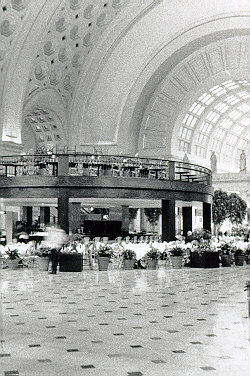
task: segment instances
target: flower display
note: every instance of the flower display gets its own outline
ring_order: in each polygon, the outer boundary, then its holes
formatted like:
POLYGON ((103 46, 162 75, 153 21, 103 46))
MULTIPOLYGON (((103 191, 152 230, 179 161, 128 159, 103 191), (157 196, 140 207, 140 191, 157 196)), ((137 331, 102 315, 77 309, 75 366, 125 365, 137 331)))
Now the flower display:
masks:
POLYGON ((99 257, 109 257, 109 258, 113 256, 114 254, 114 252, 111 246, 103 243, 102 242, 96 251, 96 256, 99 257))
POLYGON ((7 256, 7 258, 9 258, 11 260, 20 259, 20 256, 17 249, 9 250, 9 249, 5 252, 7 256))
POLYGON ((136 258, 136 254, 133 250, 129 249, 124 249, 121 253, 121 257, 125 260, 135 260, 136 258))
POLYGON ((147 252, 145 256, 148 258, 146 259, 153 260, 158 260, 160 257, 160 253, 156 247, 155 249, 152 245, 149 250, 147 252))

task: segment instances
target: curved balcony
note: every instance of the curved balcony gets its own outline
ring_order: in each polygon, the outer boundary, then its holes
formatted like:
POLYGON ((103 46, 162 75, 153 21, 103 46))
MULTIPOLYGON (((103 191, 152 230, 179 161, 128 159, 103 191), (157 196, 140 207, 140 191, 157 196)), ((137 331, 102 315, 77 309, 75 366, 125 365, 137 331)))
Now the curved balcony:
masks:
POLYGON ((167 181, 177 181, 195 183, 211 186, 211 171, 205 167, 183 162, 160 159, 119 156, 92 155, 86 154, 75 153, 73 154, 46 154, 5 156, 0 158, 0 176, 12 177, 45 176, 76 176, 111 177, 137 179, 144 179, 167 181))

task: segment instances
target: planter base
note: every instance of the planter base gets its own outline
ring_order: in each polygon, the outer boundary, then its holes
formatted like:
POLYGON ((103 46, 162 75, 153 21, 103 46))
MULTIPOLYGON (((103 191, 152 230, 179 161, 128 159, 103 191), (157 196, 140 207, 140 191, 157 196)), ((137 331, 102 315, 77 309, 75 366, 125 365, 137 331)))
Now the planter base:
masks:
POLYGON ((60 254, 59 263, 59 271, 62 272, 81 272, 82 270, 83 264, 82 255, 80 254, 60 254))
POLYGON ((201 253, 195 252, 191 252, 190 257, 190 267, 203 268, 215 268, 219 267, 219 253, 217 252, 207 252, 201 253))
POLYGON ((110 258, 108 257, 98 257, 98 267, 99 271, 106 271, 108 270, 109 262, 110 258))

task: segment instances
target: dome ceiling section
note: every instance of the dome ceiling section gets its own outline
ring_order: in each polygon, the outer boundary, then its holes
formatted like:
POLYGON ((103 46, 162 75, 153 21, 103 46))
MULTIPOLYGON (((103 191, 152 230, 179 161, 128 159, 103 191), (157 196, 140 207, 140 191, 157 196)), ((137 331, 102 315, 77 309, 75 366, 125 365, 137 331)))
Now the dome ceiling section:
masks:
POLYGON ((35 59, 33 69, 30 75, 28 91, 26 96, 30 95, 40 88, 53 87, 58 91, 61 96, 64 103, 65 107, 69 105, 81 70, 88 56, 96 45, 104 30, 113 20, 123 7, 124 7, 130 2, 123 0, 94 0, 90 1, 72 0, 63 0, 59 11, 54 14, 49 24, 46 36, 43 39, 35 59))
MULTIPOLYGON (((172 69, 158 87, 151 99, 146 110, 142 124, 139 138, 144 141, 138 146, 142 153, 159 154, 172 154, 183 156, 185 152, 190 153, 194 153, 192 147, 194 131, 198 124, 198 120, 208 111, 208 107, 212 102, 216 102, 218 98, 229 91, 230 87, 217 88, 216 82, 228 82, 230 77, 244 78, 248 78, 250 74, 249 67, 249 52, 250 39, 248 35, 243 35, 219 40, 199 49, 186 58, 172 69), (208 88, 212 88, 215 92, 210 92, 208 88), (172 135, 170 139, 168 135, 172 135)), ((211 117, 211 121, 203 125, 203 132, 205 137, 200 136, 197 146, 197 155, 205 154, 202 147, 199 151, 198 145, 206 144, 208 137, 216 122, 216 115, 219 119, 220 112, 226 111, 228 103, 225 103, 225 108, 218 108, 218 114, 211 117)), ((244 92, 248 91, 242 82, 242 97, 238 100, 244 100, 244 92)))
POLYGON ((51 149, 57 146, 64 147, 66 143, 65 142, 64 134, 61 122, 60 121, 56 114, 49 110, 47 110, 36 108, 29 112, 26 116, 24 121, 25 125, 29 127, 33 133, 35 138, 37 151, 41 151, 47 148, 51 149))
POLYGON ((203 158, 209 158, 209 154, 211 150, 220 153, 222 148, 223 141, 228 134, 234 134, 234 137, 231 137, 229 144, 236 143, 245 128, 245 115, 249 110, 249 105, 245 102, 249 102, 250 95, 249 90, 249 83, 245 80, 234 81, 229 80, 219 85, 215 86, 200 96, 192 105, 184 117, 179 133, 178 146, 179 151, 187 152, 203 158))
POLYGON ((31 0, 3 0, 0 4, 0 75, 2 75, 9 59, 12 45, 14 40, 16 36, 18 36, 28 9, 28 6, 31 0))

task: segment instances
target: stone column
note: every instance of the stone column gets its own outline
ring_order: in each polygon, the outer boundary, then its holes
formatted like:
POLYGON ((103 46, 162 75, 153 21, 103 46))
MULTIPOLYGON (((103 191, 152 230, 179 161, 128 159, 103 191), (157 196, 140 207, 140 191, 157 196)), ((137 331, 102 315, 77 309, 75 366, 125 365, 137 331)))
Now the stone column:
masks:
POLYGON ((50 223, 50 207, 42 206, 40 208, 40 223, 42 223, 46 225, 50 223))
POLYGON ((171 199, 172 200, 162 200, 162 240, 165 241, 170 241, 175 240, 175 200, 171 199))
POLYGON ((66 192, 62 189, 59 190, 58 205, 58 224, 62 230, 63 229, 68 235, 69 231, 69 198, 66 192))
POLYGON ((80 230, 81 224, 81 203, 77 203, 75 202, 69 204, 69 228, 72 233, 76 233, 79 228, 80 230))
POLYGON ((186 236, 188 231, 192 231, 192 206, 188 206, 190 207, 182 207, 183 226, 183 236, 187 237, 186 236))
POLYGON ((122 236, 126 236, 129 232, 129 206, 123 205, 122 208, 122 224, 121 228, 122 236))
POLYGON ((23 219, 27 224, 28 227, 31 226, 33 218, 33 208, 29 206, 24 206, 23 209, 23 219))
POLYGON ((211 205, 212 204, 203 202, 203 228, 211 232, 211 205))
POLYGON ((13 237, 14 223, 14 212, 8 212, 7 210, 6 215, 5 221, 6 225, 6 242, 7 244, 11 242, 12 242, 13 237))

